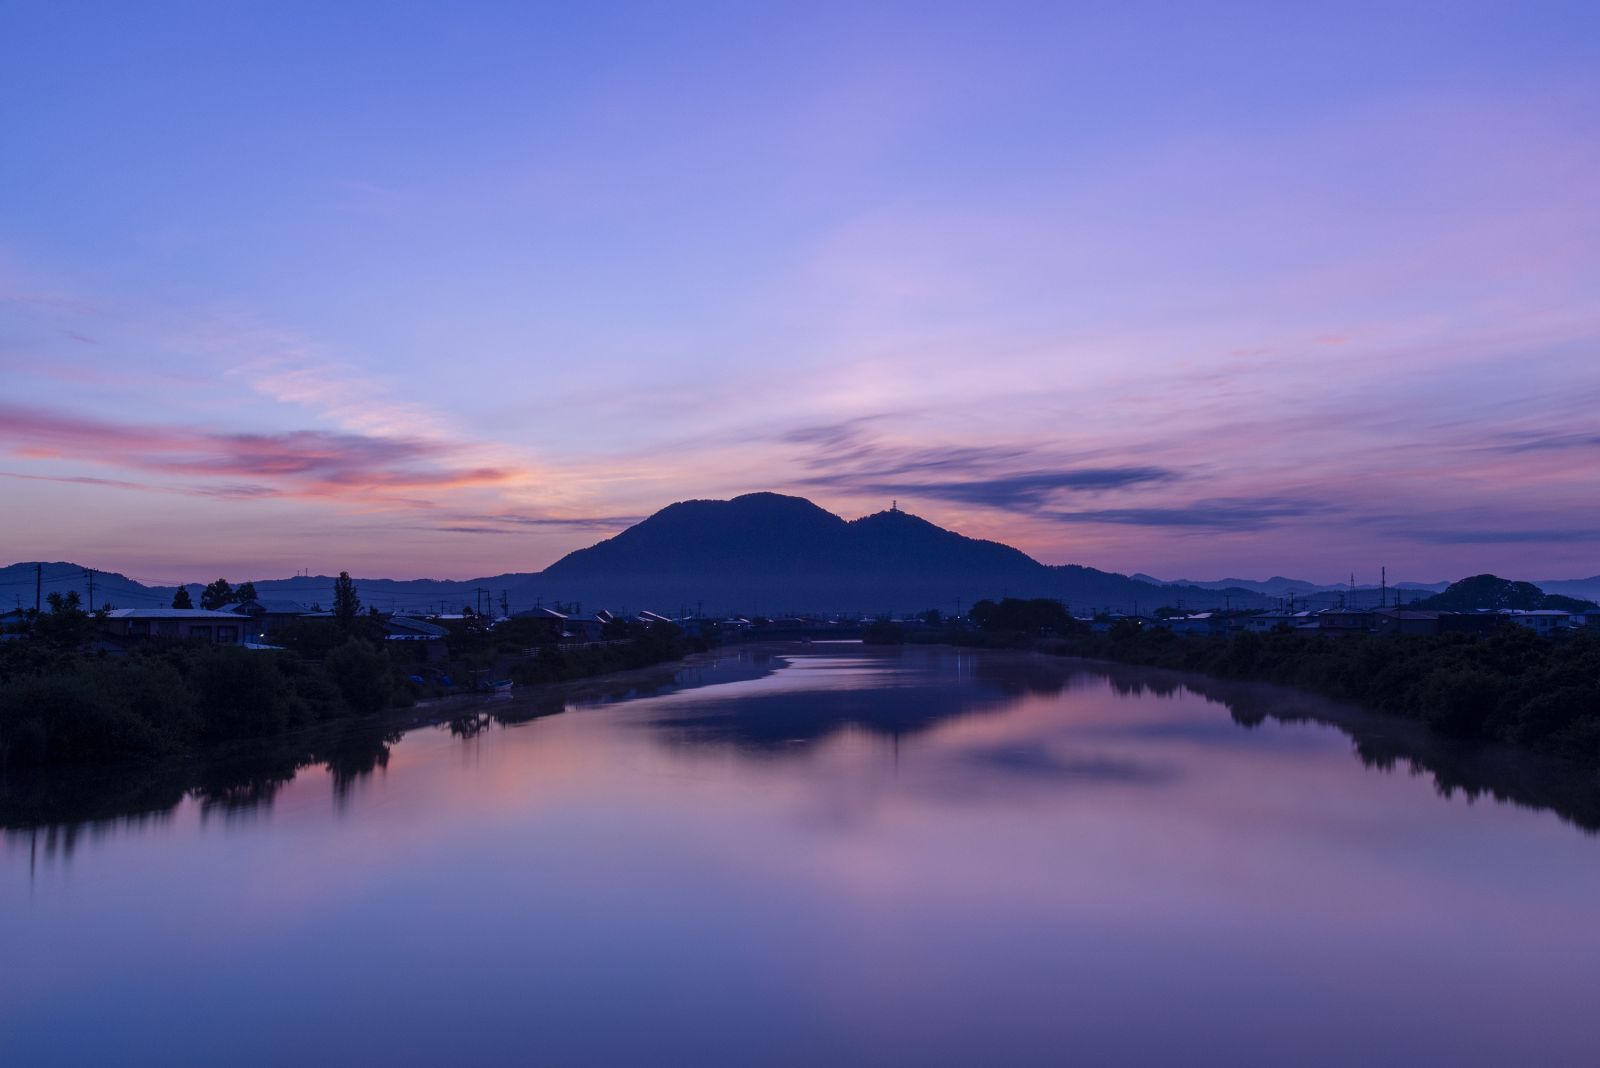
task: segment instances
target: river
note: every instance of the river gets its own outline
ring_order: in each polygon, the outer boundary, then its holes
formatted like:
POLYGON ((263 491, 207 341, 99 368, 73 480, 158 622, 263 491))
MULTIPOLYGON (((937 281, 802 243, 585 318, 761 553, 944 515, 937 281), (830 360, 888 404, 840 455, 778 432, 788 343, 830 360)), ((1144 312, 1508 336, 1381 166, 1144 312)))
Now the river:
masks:
POLYGON ((1416 730, 1285 691, 1019 653, 818 644, 790 649, 748 647, 701 658, 683 670, 424 710, 439 721, 348 736, 313 757, 71 777, 7 785, 0 809, 0 1062, 8 1064, 1300 1064, 1582 1064, 1596 1057, 1592 996, 1600 987, 1600 847, 1594 778, 1492 749, 1452 748, 1416 730))

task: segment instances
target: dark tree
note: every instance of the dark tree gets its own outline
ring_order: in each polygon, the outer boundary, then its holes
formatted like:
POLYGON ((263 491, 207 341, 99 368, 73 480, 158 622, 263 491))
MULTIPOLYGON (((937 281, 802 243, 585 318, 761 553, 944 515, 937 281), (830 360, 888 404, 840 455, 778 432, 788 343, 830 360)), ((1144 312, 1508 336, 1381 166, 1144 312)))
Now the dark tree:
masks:
POLYGON ((82 645, 93 639, 95 628, 94 617, 89 616, 83 609, 82 600, 76 591, 70 591, 64 596, 57 592, 50 593, 46 598, 50 611, 34 620, 35 633, 47 643, 62 649, 71 649, 82 645))
POLYGON ((343 627, 347 628, 353 625, 361 611, 361 603, 357 594, 357 588, 347 571, 341 571, 334 587, 333 612, 336 621, 343 627))
POLYGON ((205 587, 201 595, 201 608, 208 610, 220 610, 229 603, 233 603, 237 598, 232 586, 224 578, 219 578, 205 587))
POLYGON ((895 645, 905 643, 905 632, 904 628, 885 617, 880 617, 865 627, 863 631, 863 641, 868 644, 889 645, 895 645))
POLYGON ((191 596, 186 586, 180 585, 175 593, 170 606, 175 609, 190 609, 194 608, 191 596))
POLYGON ((45 597, 52 615, 59 616, 67 615, 81 611, 82 599, 76 591, 70 591, 64 596, 58 592, 52 592, 45 597))
POLYGON ((235 590, 233 599, 237 602, 243 602, 257 599, 258 595, 253 583, 248 581, 243 583, 235 590))
POLYGON ((1032 636, 1069 633, 1076 629, 1074 621, 1061 602, 1050 599, 1025 599, 1006 598, 997 604, 983 599, 972 606, 971 617, 981 631, 1024 634, 1032 636))

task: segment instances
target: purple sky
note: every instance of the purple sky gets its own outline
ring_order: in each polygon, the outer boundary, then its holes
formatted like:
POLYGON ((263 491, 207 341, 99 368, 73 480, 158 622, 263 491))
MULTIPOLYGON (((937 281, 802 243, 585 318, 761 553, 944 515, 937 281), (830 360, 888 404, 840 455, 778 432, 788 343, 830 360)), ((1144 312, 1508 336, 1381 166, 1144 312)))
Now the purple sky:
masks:
POLYGON ((8 4, 0 51, 0 559, 71 559, 153 580, 265 577, 310 570, 451 577, 536 569, 674 500, 775 488, 849 516, 899 505, 962 532, 1010 541, 1044 560, 1194 578, 1245 576, 1454 578, 1485 570, 1535 580, 1600 573, 1600 9, 1593 4, 1087 5, 527 5, 41 4, 8 4))

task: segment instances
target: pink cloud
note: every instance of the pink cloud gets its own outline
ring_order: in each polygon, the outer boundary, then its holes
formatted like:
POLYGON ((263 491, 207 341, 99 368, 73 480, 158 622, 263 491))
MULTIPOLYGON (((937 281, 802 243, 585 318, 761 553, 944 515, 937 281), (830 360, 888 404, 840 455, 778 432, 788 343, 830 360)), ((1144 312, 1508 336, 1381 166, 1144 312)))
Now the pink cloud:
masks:
MULTIPOLYGON (((85 461, 153 474, 204 479, 223 478, 250 482, 180 487, 177 491, 234 498, 273 496, 352 499, 354 503, 401 503, 394 493, 504 486, 527 477, 523 468, 469 463, 469 446, 444 441, 310 430, 273 434, 225 433, 195 428, 120 423, 18 405, 0 405, 0 440, 18 457, 85 461)), ((429 502, 413 500, 404 503, 426 506, 429 502)))

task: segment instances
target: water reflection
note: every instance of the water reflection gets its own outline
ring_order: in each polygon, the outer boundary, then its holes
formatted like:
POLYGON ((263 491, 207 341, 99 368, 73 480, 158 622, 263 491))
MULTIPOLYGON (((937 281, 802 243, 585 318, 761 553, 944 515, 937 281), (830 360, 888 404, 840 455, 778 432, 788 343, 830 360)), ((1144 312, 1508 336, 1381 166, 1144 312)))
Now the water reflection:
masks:
POLYGON ((97 838, 113 830, 136 831, 166 823, 179 804, 191 799, 204 817, 247 818, 269 808, 282 790, 308 769, 325 769, 331 781, 336 809, 343 810, 359 782, 388 767, 392 746, 410 731, 440 727, 459 739, 473 739, 490 728, 522 724, 578 706, 613 703, 664 692, 763 677, 786 663, 774 650, 751 649, 739 655, 698 658, 682 666, 657 667, 614 677, 521 691, 510 697, 452 699, 378 722, 357 720, 335 723, 287 737, 228 747, 202 757, 101 768, 67 768, 0 774, 0 826, 11 840, 25 837, 31 854, 69 857, 86 832, 97 838))
POLYGON ((1588 820, 1594 794, 1551 794, 1556 777, 1498 751, 1456 749, 1399 724, 1281 690, 1008 653, 765 649, 705 659, 685 668, 420 710, 406 723, 337 725, 320 734, 145 778, 116 774, 4 784, 10 833, 0 848, 0 1046, 9 1064, 112 1063, 214 1064, 282 1060, 282 1050, 249 1042, 269 1007, 315 1063, 1296 1063, 1586 1063, 1593 1050, 1586 1008, 1600 976, 1600 930, 1592 915, 1600 848, 1543 813, 1439 801, 1421 782, 1382 769, 1425 765, 1440 792, 1462 783, 1588 820))
MULTIPOLYGON (((1294 690, 1128 666, 1005 652, 918 648, 824 652, 801 647, 750 647, 616 678, 520 691, 508 698, 464 699, 421 709, 398 721, 343 723, 198 759, 107 769, 0 775, 0 827, 47 855, 69 856, 86 831, 160 827, 186 798, 205 816, 242 819, 270 807, 283 789, 308 769, 326 769, 337 811, 349 804, 355 785, 388 767, 392 747, 410 731, 438 728, 463 741, 579 707, 654 698, 648 714, 635 722, 677 747, 725 747, 759 759, 800 758, 836 734, 856 732, 897 742, 948 721, 1004 712, 1020 699, 1107 686, 1123 698, 1201 696, 1226 708, 1229 718, 1210 721, 1188 717, 1079 728, 1079 737, 1177 737, 1234 746, 1230 732, 1271 722, 1328 724, 1350 735, 1356 757, 1369 769, 1430 776, 1439 795, 1492 799, 1555 814, 1590 833, 1600 831, 1600 777, 1560 761, 1439 737, 1419 724, 1373 715, 1294 690)), ((1174 773, 1120 756, 1051 753, 1028 739, 969 749, 965 758, 1023 778, 1161 783, 1174 773)))

